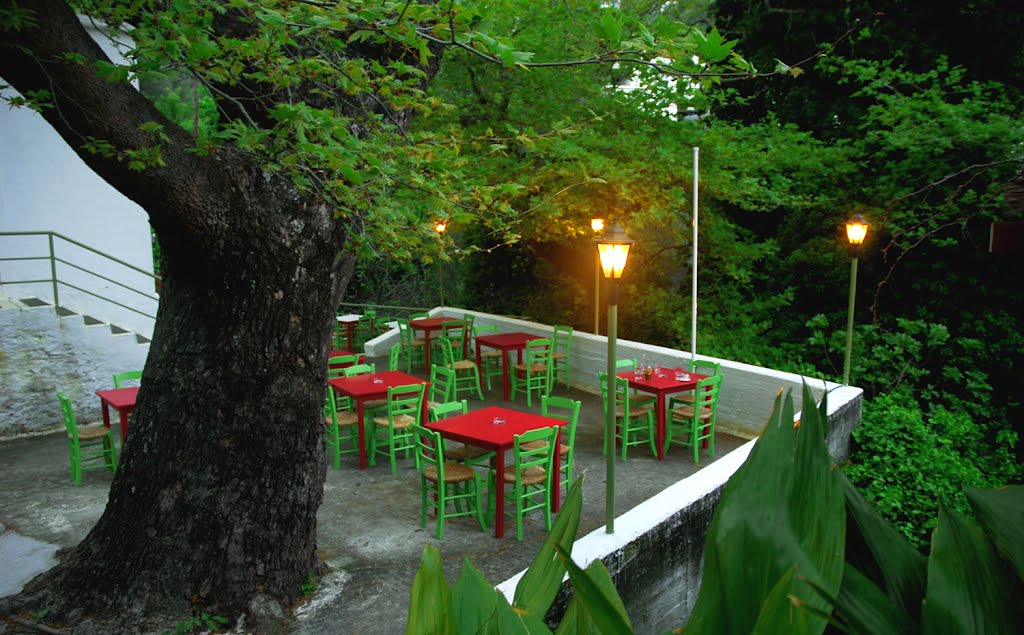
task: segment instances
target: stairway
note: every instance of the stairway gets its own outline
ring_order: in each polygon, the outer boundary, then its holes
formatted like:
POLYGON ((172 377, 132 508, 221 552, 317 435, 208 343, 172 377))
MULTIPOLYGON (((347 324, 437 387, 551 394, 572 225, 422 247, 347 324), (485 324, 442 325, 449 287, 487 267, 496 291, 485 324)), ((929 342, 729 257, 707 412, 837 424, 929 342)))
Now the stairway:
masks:
POLYGON ((55 310, 52 305, 35 297, 11 298, 0 294, 0 387, 0 440, 19 436, 47 433, 63 429, 63 424, 56 398, 57 390, 63 391, 71 400, 80 421, 92 421, 101 418, 99 402, 94 391, 112 387, 112 375, 116 372, 143 368, 149 349, 149 339, 121 327, 60 307, 55 310))

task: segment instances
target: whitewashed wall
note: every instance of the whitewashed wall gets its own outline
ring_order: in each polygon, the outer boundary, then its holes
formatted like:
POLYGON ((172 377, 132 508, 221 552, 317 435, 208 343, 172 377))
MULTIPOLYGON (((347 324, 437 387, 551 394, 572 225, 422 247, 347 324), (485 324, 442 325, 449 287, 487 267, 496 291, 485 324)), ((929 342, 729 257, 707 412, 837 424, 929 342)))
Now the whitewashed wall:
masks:
MULTIPOLYGON (((56 231, 149 272, 153 270, 152 250, 148 218, 144 210, 98 177, 68 146, 39 114, 27 108, 10 109, 5 104, 0 109, 0 231, 56 231)), ((74 290, 60 288, 61 305, 151 337, 153 321, 74 290)), ((141 290, 153 292, 152 279, 66 244, 58 248, 58 254, 86 268, 141 290)), ((61 279, 133 306, 140 302, 138 297, 113 285, 60 264, 61 279)), ((0 256, 48 255, 47 239, 42 237, 0 237, 0 256)), ((34 263, 0 262, 0 281, 49 278, 49 262, 39 261, 34 263)), ((11 297, 35 297, 52 302, 52 292, 49 284, 3 285, 4 292, 11 297)), ((124 59, 110 38, 83 20, 94 38, 115 62, 124 59)), ((146 305, 145 312, 155 315, 156 302, 140 301, 146 305)), ((7 88, 3 95, 17 94, 7 88)))

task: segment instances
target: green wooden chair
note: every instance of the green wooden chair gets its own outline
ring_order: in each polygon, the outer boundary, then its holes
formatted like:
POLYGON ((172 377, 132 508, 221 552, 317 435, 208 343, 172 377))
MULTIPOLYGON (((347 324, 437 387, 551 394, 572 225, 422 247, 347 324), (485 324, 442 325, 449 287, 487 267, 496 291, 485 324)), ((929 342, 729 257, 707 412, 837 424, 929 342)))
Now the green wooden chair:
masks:
POLYGON ((142 371, 129 371, 113 374, 114 389, 124 387, 122 382, 131 381, 137 381, 141 384, 142 376, 142 371))
POLYGON ((332 388, 328 385, 324 409, 326 453, 333 464, 334 469, 340 469, 340 460, 341 454, 358 453, 359 449, 358 438, 358 417, 352 406, 351 400, 346 397, 336 397, 332 388))
POLYGON ((423 383, 388 388, 385 413, 381 416, 374 417, 372 421, 374 429, 370 437, 370 464, 375 466, 377 453, 388 456, 392 474, 397 474, 397 455, 401 452, 407 457, 415 447, 415 439, 412 431, 413 427, 422 423, 421 418, 425 387, 423 383))
POLYGON ((480 477, 475 470, 465 464, 449 460, 442 454, 442 441, 439 433, 414 424, 412 431, 415 442, 417 463, 421 482, 421 508, 420 525, 425 528, 429 509, 434 508, 436 515, 436 537, 442 541, 446 519, 464 516, 475 516, 482 530, 486 530, 481 501, 482 487, 480 477), (449 504, 454 507, 454 511, 449 511, 449 504), (464 511, 462 504, 466 503, 464 511))
MULTIPOLYGON (((488 391, 492 390, 492 377, 501 377, 503 372, 503 362, 502 358, 503 352, 498 350, 487 349, 481 351, 480 360, 482 367, 480 370, 482 376, 486 381, 488 391)), ((474 336, 490 334, 497 334, 499 331, 499 325, 478 325, 474 324, 473 329, 474 336)))
POLYGON ((70 401, 61 391, 57 394, 65 425, 70 454, 70 475, 75 486, 81 486, 82 471, 96 469, 106 469, 116 473, 117 459, 112 430, 100 424, 78 426, 70 401))
POLYGON ((609 391, 606 373, 599 373, 603 402, 606 409, 609 398, 614 400, 616 423, 615 437, 611 439, 605 437, 604 442, 605 452, 615 452, 615 443, 619 444, 621 455, 620 460, 626 461, 628 447, 648 444, 653 455, 657 456, 654 413, 652 406, 638 406, 631 404, 629 397, 629 388, 627 379, 614 377, 614 387, 609 391))
MULTIPOLYGON (((497 453, 464 443, 456 447, 450 447, 445 443, 444 452, 446 460, 463 462, 471 466, 479 466, 486 467, 497 453)), ((466 400, 437 404, 428 408, 428 416, 431 421, 436 421, 468 412, 468 404, 466 400)))
POLYGON ((552 343, 550 339, 536 339, 526 343, 524 351, 524 362, 514 365, 511 373, 511 398, 514 400, 518 392, 525 392, 528 407, 532 407, 532 398, 534 391, 540 396, 549 395, 552 383, 552 343))
POLYGON ((408 319, 401 318, 397 320, 400 336, 401 351, 405 362, 405 372, 410 373, 414 364, 421 365, 424 363, 425 341, 422 337, 416 337, 408 319))
POLYGON ((543 396, 541 400, 541 415, 561 419, 568 422, 561 429, 562 441, 559 445, 559 456, 560 486, 564 486, 566 496, 575 480, 574 447, 577 426, 582 404, 580 401, 558 396, 543 396))
POLYGON ((455 379, 454 371, 445 366, 437 364, 432 364, 430 378, 430 390, 427 403, 428 412, 433 407, 439 404, 451 402, 454 399, 455 379))
POLYGON ((330 379, 345 376, 345 369, 357 364, 359 359, 359 355, 344 355, 342 356, 332 356, 328 358, 328 364, 327 377, 330 379))
MULTIPOLYGON (((503 482, 513 484, 512 500, 514 504, 517 540, 523 541, 523 521, 526 514, 537 509, 542 510, 546 532, 551 532, 551 488, 554 481, 553 466, 555 454, 551 449, 555 447, 558 431, 557 427, 535 429, 514 437, 513 464, 501 467, 503 482)), ((495 500, 496 474, 492 471, 490 479, 491 491, 489 498, 489 516, 493 515, 495 500)))
POLYGON ((553 366, 552 373, 552 381, 553 383, 561 379, 567 388, 570 388, 571 374, 570 360, 573 328, 567 325, 555 325, 553 329, 553 348, 551 357, 553 366))
POLYGON ((362 364, 353 364, 341 370, 344 377, 349 377, 361 374, 376 373, 376 365, 373 363, 364 363, 362 364))
POLYGON ((484 400, 480 382, 480 373, 475 361, 464 359, 456 359, 451 341, 446 337, 442 336, 437 339, 441 351, 445 366, 454 372, 454 391, 453 398, 458 400, 460 391, 468 390, 475 393, 480 400, 484 400))
POLYGON ((700 448, 704 439, 708 440, 710 456, 714 458, 714 443, 717 408, 722 379, 722 375, 715 375, 699 381, 695 390, 696 402, 691 404, 686 404, 673 408, 666 422, 665 451, 673 444, 693 448, 695 464, 699 463, 700 448))
POLYGON ((378 335, 376 324, 376 311, 372 309, 367 309, 360 317, 355 326, 355 346, 356 350, 362 350, 366 342, 374 338, 378 335))
POLYGON ((389 348, 388 359, 388 370, 393 371, 399 370, 401 355, 401 343, 399 342, 389 348))
MULTIPOLYGON (((657 399, 656 395, 635 390, 631 390, 629 398, 631 403, 634 407, 639 406, 653 406, 657 399)), ((616 371, 627 370, 635 371, 637 364, 637 359, 622 359, 616 361, 616 371)))

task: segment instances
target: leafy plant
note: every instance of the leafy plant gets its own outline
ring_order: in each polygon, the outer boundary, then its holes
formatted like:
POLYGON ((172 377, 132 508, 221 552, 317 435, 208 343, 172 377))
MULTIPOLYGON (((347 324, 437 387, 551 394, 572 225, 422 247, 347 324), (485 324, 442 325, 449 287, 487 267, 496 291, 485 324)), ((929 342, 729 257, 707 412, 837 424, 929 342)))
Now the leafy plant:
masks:
POLYGON ((162 635, 182 635, 194 632, 201 629, 211 632, 216 632, 224 629, 230 622, 226 617, 214 615, 207 612, 196 610, 190 618, 177 622, 172 629, 166 629, 162 631, 162 635))

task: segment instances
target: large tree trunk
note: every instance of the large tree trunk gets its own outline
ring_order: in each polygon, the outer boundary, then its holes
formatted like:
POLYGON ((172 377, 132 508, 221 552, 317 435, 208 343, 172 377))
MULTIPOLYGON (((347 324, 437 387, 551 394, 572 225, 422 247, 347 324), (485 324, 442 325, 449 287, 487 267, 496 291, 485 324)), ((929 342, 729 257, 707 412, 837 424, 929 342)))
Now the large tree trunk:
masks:
POLYGON ((34 51, 0 45, 0 74, 23 93, 44 86, 54 91, 57 107, 44 116, 98 173, 147 210, 159 237, 163 259, 163 291, 143 384, 105 512, 85 540, 65 554, 58 566, 32 582, 13 604, 17 610, 49 610, 47 619, 73 623, 85 617, 119 621, 108 630, 122 633, 129 624, 140 627, 167 626, 190 615, 193 605, 232 618, 245 611, 252 597, 261 593, 284 605, 297 597, 308 574, 317 568, 316 520, 325 474, 322 415, 327 351, 334 310, 351 272, 351 259, 339 255, 344 237, 329 208, 237 156, 197 157, 186 152, 186 133, 168 130, 177 143, 165 147, 166 165, 132 174, 117 162, 81 151, 82 135, 91 134, 126 148, 140 144, 138 123, 163 120, 131 87, 109 85, 73 65, 53 61, 61 51, 80 51, 92 58, 102 56, 63 2, 27 3, 40 12, 41 28, 0 34, 34 51))

